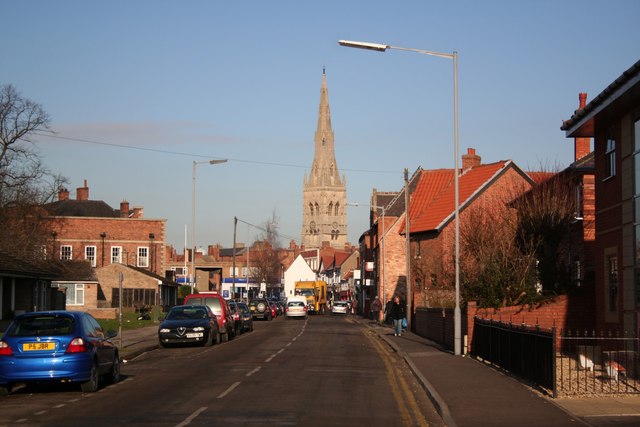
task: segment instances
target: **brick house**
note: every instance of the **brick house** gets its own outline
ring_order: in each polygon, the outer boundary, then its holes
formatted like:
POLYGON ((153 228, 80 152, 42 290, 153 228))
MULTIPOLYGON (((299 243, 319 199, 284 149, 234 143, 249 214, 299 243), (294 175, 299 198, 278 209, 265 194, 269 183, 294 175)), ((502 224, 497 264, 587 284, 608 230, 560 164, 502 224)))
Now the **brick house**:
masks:
POLYGON ((36 265, 16 258, 11 255, 0 252, 0 321, 10 321, 15 313, 64 308, 64 295, 55 288, 51 286, 51 282, 57 278, 58 273, 47 266, 36 265))
POLYGON ((640 109, 640 61, 638 61, 586 105, 582 105, 561 127, 569 138, 593 138, 595 170, 595 257, 596 327, 600 330, 610 330, 622 332, 637 337, 639 324, 638 313, 639 292, 637 287, 640 264, 638 257, 640 250, 640 208, 638 202, 640 195, 640 109))
MULTIPOLYGON (((47 228, 51 230, 50 238, 46 250, 54 260, 69 261, 84 261, 97 270, 116 264, 121 264, 144 270, 153 275, 160 277, 165 277, 165 241, 166 219, 145 219, 141 206, 130 209, 128 201, 121 202, 119 210, 111 208, 106 202, 89 199, 89 189, 85 179, 84 186, 77 189, 77 196, 75 200, 70 198, 68 190, 61 188, 58 193, 58 200, 43 206, 47 228)), ((73 278, 61 277, 61 281, 67 289, 68 295, 78 295, 87 292, 82 299, 84 303, 76 306, 88 308, 102 308, 113 307, 112 295, 101 288, 112 288, 114 283, 102 281, 95 292, 88 293, 91 288, 73 278)), ((148 288, 157 292, 157 280, 148 288)))
MULTIPOLYGON (((454 271, 455 223, 454 174, 452 170, 423 171, 419 184, 411 199, 410 214, 412 265, 412 270, 415 283, 413 298, 413 307, 444 306, 453 302, 449 284, 453 284, 454 271)), ((462 156, 462 165, 459 178, 459 209, 461 233, 465 230, 474 231, 470 216, 475 211, 490 211, 499 206, 503 206, 518 195, 529 189, 535 184, 531 177, 510 160, 487 164, 483 164, 474 149, 468 149, 467 154, 462 156)))

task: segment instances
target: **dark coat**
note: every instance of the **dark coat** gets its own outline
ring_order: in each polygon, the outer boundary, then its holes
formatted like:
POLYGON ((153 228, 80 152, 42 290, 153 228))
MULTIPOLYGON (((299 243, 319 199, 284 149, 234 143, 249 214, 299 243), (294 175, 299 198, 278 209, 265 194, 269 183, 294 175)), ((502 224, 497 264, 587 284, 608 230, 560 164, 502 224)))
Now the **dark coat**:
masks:
POLYGON ((406 317, 406 310, 404 305, 402 302, 398 303, 394 302, 391 307, 390 311, 390 315, 392 319, 400 320, 406 317))

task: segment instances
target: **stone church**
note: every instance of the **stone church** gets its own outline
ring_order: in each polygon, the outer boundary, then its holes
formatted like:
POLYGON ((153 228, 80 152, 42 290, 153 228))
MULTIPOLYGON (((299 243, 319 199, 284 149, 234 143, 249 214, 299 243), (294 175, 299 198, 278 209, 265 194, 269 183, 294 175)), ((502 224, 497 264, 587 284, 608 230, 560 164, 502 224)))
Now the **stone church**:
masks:
POLYGON ((347 239, 346 196, 346 180, 344 176, 340 177, 334 151, 334 135, 331 125, 330 111, 325 69, 323 70, 318 119, 314 142, 314 157, 312 166, 309 176, 305 172, 303 188, 303 208, 302 243, 305 248, 319 248, 327 246, 339 249, 344 249, 347 239))

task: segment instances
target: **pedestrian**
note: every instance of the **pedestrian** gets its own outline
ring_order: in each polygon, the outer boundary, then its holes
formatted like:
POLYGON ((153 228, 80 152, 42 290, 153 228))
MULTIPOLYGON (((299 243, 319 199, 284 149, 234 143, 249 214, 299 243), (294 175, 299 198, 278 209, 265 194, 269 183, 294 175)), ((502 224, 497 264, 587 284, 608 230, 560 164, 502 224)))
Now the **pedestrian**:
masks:
POLYGON ((393 305, 393 301, 391 299, 386 303, 384 313, 384 323, 387 324, 392 324, 391 310, 393 305))
POLYGON ((395 296, 391 308, 391 317, 393 321, 394 329, 394 336, 401 336, 402 330, 402 322, 406 315, 406 311, 403 303, 401 303, 399 296, 395 296))
POLYGON ((380 317, 380 312, 382 308, 382 304, 378 296, 375 296, 374 300, 371 305, 372 316, 374 321, 374 322, 379 323, 380 317))

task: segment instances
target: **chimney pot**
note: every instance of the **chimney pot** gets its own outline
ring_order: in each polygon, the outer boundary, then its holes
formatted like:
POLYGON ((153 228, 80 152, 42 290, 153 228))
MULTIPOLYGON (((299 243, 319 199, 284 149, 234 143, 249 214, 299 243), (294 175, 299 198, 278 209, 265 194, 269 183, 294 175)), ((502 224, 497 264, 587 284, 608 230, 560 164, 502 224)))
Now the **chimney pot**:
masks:
MULTIPOLYGON (((587 137, 579 137, 574 139, 574 162, 588 155, 591 151, 591 139, 587 137)), ((587 93, 579 93, 579 110, 585 109, 586 105, 587 97, 587 93)))
POLYGON ((77 188, 77 200, 81 200, 86 201, 84 200, 89 200, 89 189, 87 185, 87 181, 85 178, 84 183, 84 187, 77 188))
POLYGON ((66 188, 62 187, 61 186, 58 192, 58 200, 60 201, 64 201, 69 199, 69 192, 66 188))
POLYGON ((464 170, 481 165, 481 158, 476 152, 475 148, 467 148, 467 154, 462 156, 462 169, 464 170))

